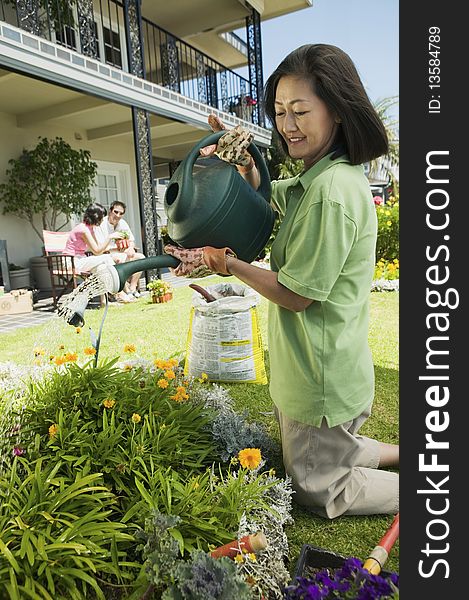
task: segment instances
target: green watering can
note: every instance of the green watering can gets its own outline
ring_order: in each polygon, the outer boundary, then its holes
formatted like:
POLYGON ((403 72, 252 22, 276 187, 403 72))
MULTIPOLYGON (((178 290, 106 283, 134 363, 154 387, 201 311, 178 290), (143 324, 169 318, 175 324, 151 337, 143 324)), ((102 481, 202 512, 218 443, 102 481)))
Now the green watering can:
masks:
MULTIPOLYGON (((235 166, 224 161, 220 161, 193 174, 193 169, 201 148, 217 143, 224 132, 216 132, 205 137, 197 143, 178 167, 168 185, 164 200, 164 206, 168 221, 167 227, 169 238, 184 248, 202 247, 207 245, 215 247, 230 247, 240 259, 250 263, 261 253, 268 241, 274 225, 275 214, 270 205, 271 188, 269 172, 259 149, 252 143, 248 149, 253 158, 260 174, 260 185, 257 191, 239 174, 235 166)), ((168 267, 177 267, 179 260, 169 255, 163 254, 139 260, 119 264, 115 266, 119 276, 119 290, 111 291, 121 291, 128 277, 135 272, 168 267)))
POLYGON ((260 186, 257 191, 239 174, 235 166, 222 161, 193 173, 194 164, 200 156, 199 152, 202 147, 216 144, 225 131, 210 134, 197 144, 179 166, 168 184, 164 201, 164 206, 168 221, 167 229, 169 237, 182 247, 189 248, 206 246, 221 247, 229 246, 241 260, 250 263, 257 257, 264 248, 272 232, 275 216, 270 204, 271 189, 269 172, 261 154, 254 144, 249 145, 249 151, 253 157, 260 175, 260 186))
MULTIPOLYGON (((271 186, 269 174, 265 161, 256 146, 251 143, 248 149, 254 160, 260 175, 260 185, 257 191, 243 179, 234 165, 220 161, 193 174, 193 167, 200 155, 199 151, 203 147, 215 144, 224 132, 212 133, 199 141, 178 167, 168 185, 165 195, 164 206, 168 221, 167 227, 170 238, 184 248, 210 246, 231 248, 241 260, 250 263, 261 253, 268 241, 274 225, 275 214, 270 205, 271 186)), ((110 266, 101 266, 94 277, 98 277, 106 291, 116 293, 123 290, 126 280, 135 272, 177 266, 181 262, 171 255, 163 254, 110 266)), ((74 325, 83 321, 83 308, 79 307, 68 322, 74 325)))

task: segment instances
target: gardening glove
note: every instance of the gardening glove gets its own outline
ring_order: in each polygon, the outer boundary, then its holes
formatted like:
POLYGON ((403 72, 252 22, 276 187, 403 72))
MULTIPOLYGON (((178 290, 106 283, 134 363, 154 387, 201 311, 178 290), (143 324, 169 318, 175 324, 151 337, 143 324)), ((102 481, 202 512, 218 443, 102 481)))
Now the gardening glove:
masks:
POLYGON ((174 275, 179 276, 184 276, 189 278, 202 277, 216 273, 226 275, 230 275, 226 265, 226 255, 237 256, 230 248, 226 247, 220 249, 207 246, 200 248, 187 249, 169 244, 164 247, 165 253, 173 256, 182 262, 175 269, 171 269, 174 275))
MULTIPOLYGON (((238 166, 240 171, 247 170, 251 170, 254 165, 254 160, 247 150, 253 138, 253 134, 243 127, 239 125, 228 131, 218 140, 218 144, 204 147, 199 152, 203 156, 217 155, 220 159, 238 166)), ((213 131, 222 131, 226 128, 219 118, 213 115, 209 115, 209 123, 213 131)))

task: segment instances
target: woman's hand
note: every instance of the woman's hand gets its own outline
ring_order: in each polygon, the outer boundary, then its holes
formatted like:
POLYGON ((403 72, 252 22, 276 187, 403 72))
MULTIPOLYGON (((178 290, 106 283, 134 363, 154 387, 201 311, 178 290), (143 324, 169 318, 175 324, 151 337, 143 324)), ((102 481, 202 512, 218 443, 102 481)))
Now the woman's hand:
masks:
POLYGON ((173 256, 182 262, 175 269, 171 269, 174 275, 192 278, 197 277, 201 277, 217 273, 229 275, 226 264, 226 256, 236 256, 234 252, 228 247, 219 249, 208 246, 197 248, 187 249, 173 245, 167 244, 164 248, 165 253, 173 256))

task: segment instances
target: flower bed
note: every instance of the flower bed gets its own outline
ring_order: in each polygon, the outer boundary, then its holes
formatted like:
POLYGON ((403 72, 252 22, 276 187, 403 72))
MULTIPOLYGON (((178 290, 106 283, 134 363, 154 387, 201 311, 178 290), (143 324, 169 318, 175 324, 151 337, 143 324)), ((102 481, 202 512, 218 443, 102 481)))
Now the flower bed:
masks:
POLYGON ((201 598, 235 597, 240 598, 279 598, 290 577, 284 562, 289 549, 283 527, 290 521, 291 491, 289 480, 278 479, 265 460, 272 443, 264 431, 234 412, 228 391, 205 380, 185 380, 176 360, 130 361, 118 366, 117 360, 104 362, 93 368, 90 361, 81 366, 74 356, 57 365, 53 360, 31 384, 18 389, 14 367, 3 368, 2 388, 16 390, 9 395, 0 420, 0 597, 21 598, 31 592, 39 598, 97 597, 108 598, 197 598, 180 590, 200 589, 197 577, 207 572, 206 588, 201 598), (238 552, 235 560, 209 557, 215 548, 262 529, 269 546, 259 554, 238 552), (215 577, 218 584, 213 590, 207 582, 215 577))

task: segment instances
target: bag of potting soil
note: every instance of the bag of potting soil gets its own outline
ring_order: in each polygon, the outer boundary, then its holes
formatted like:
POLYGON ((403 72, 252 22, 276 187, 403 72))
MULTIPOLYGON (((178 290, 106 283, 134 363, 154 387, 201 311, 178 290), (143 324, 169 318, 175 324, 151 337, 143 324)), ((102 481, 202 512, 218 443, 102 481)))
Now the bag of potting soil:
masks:
POLYGON ((205 372, 211 382, 239 382, 263 384, 267 383, 263 348, 258 320, 257 305, 259 301, 259 295, 249 287, 239 284, 221 283, 204 288, 216 299, 210 303, 196 291, 193 295, 185 360, 184 373, 189 376, 200 377, 205 372))

